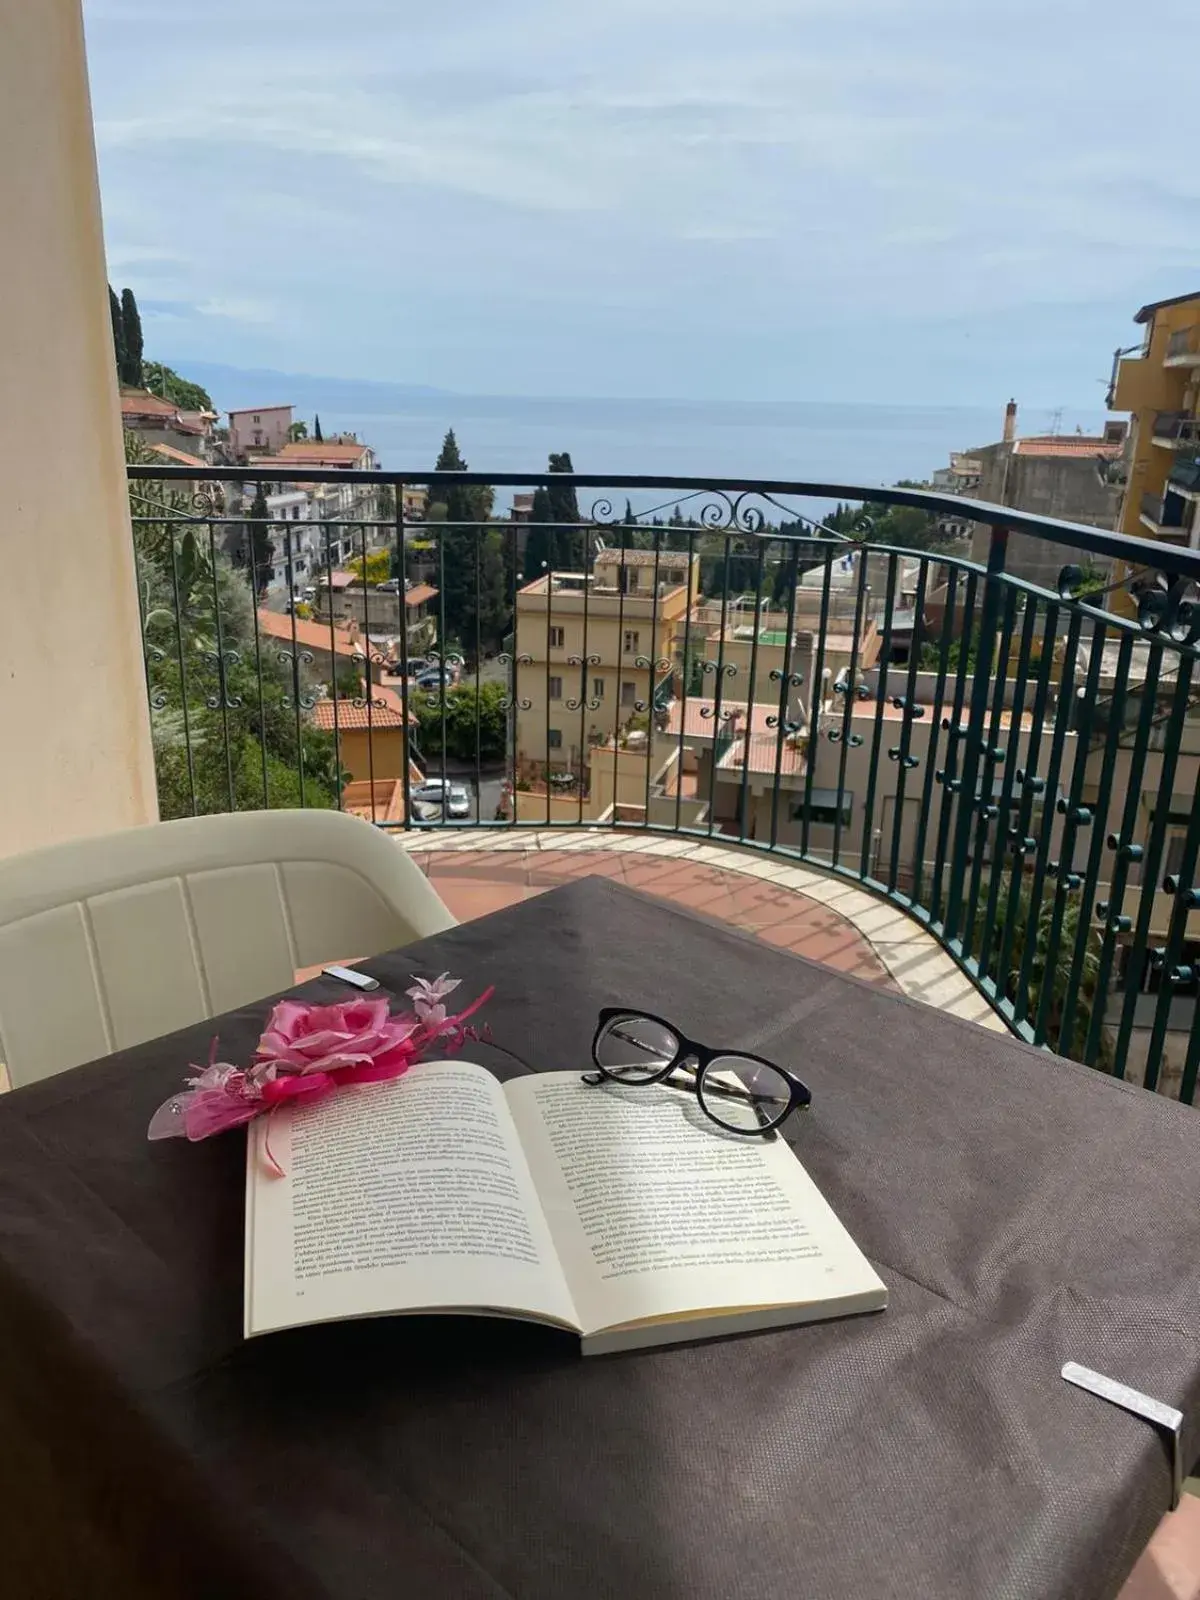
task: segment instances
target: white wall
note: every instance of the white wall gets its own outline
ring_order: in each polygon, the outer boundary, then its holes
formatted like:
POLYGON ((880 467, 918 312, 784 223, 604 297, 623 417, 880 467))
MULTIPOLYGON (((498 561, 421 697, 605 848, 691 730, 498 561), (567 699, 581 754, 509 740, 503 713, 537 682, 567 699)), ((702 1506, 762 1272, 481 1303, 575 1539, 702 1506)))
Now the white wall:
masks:
POLYGON ((0 490, 0 567, 4 596, 0 659, 0 855, 155 819, 157 810, 106 282, 97 179, 79 0, 0 0, 0 199, 0 490))

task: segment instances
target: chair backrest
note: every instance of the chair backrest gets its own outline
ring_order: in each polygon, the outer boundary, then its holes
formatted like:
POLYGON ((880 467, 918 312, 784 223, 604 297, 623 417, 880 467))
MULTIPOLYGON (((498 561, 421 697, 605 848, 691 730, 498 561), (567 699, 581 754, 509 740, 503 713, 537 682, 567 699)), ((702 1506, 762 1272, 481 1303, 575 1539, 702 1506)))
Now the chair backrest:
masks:
POLYGON ((262 998, 291 985, 297 968, 380 953, 455 925, 455 921, 418 867, 394 841, 362 819, 331 811, 277 810, 196 818, 152 825, 52 847, 0 862, 0 1056, 15 1087, 262 998))

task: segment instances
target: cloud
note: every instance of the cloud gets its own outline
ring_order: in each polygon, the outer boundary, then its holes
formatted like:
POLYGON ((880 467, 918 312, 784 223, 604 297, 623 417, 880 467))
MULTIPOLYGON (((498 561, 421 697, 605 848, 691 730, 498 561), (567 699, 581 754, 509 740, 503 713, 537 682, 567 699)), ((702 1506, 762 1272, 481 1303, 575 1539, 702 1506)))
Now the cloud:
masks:
MULTIPOLYGON (((1161 153, 1189 147, 1186 98, 1162 94, 1162 56, 1128 51, 1126 7, 1117 0, 1013 0, 996 12, 931 0, 609 0, 590 17, 556 0, 464 1, 442 12, 411 0, 208 0, 204 27, 154 0, 88 0, 86 9, 107 233, 113 270, 152 298, 188 306, 180 333, 211 358, 487 390, 500 384, 558 394, 620 384, 642 393, 872 396, 918 391, 931 373, 930 341, 951 350, 969 326, 978 366, 951 363, 952 401, 989 399, 997 367, 1066 399, 1092 399, 1059 354, 1061 327, 1093 330, 1101 306, 1115 346, 1142 300, 1189 288, 1199 179, 1161 153)), ((1183 36, 1194 0, 1159 0, 1160 36, 1183 36)))

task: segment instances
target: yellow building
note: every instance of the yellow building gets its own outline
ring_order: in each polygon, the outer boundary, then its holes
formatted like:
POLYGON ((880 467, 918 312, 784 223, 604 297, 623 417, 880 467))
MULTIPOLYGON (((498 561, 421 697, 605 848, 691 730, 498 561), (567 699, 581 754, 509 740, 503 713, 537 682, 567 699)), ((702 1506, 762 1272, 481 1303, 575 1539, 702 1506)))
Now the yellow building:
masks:
MULTIPOLYGON (((1141 352, 1116 361, 1108 402, 1110 409, 1132 413, 1128 479, 1118 527, 1126 534, 1200 548, 1200 378, 1200 291, 1143 306, 1134 319, 1146 329, 1141 352)), ((1135 604, 1125 590, 1115 592, 1113 605, 1132 614, 1135 604)))
POLYGON ((552 770, 580 770, 589 745, 609 737, 650 706, 655 686, 674 669, 675 636, 699 590, 699 557, 674 552, 618 550, 598 551, 590 574, 553 571, 518 591, 516 613, 516 750, 519 775, 533 777, 547 763, 552 770))

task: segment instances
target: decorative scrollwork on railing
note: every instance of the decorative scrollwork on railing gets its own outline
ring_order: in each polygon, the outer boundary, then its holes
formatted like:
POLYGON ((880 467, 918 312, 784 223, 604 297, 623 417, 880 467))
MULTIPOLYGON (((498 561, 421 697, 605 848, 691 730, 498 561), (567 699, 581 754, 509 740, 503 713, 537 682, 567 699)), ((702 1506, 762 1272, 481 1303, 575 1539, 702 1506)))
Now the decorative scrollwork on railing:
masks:
POLYGON ((788 686, 797 688, 803 685, 803 674, 798 672, 789 673, 785 675, 781 669, 772 669, 769 673, 769 681, 781 684, 786 681, 788 686))
MULTIPOLYGON (((155 666, 161 665, 166 659, 166 652, 157 646, 146 643, 144 654, 148 675, 155 666)), ((166 709, 169 703, 169 699, 165 687, 150 690, 149 701, 151 709, 155 711, 161 711, 166 709)))
POLYGON ((243 703, 241 697, 229 693, 227 677, 228 668, 239 665, 241 661, 241 654, 236 650, 231 649, 220 652, 214 650, 202 652, 202 659, 217 672, 218 688, 217 693, 206 696, 205 705, 211 710, 240 708, 243 703))
POLYGON ((644 655, 639 655, 634 658, 634 665, 638 668, 660 674, 673 670, 673 664, 670 659, 663 657, 653 659, 644 655))
POLYGON ((1140 588, 1137 594, 1137 622, 1144 631, 1155 636, 1161 636, 1175 645, 1191 647, 1200 639, 1200 606, 1195 585, 1184 579, 1174 578, 1165 587, 1154 585, 1140 588))
POLYGON ((308 711, 314 707, 318 698, 315 692, 301 692, 300 667, 311 667, 314 662, 313 652, 306 650, 295 651, 279 650, 276 655, 280 664, 292 669, 292 679, 295 702, 298 708, 308 711))
POLYGON ((722 708, 718 711, 715 706, 700 706, 699 711, 701 718, 714 720, 722 722, 727 722, 735 716, 736 712, 735 708, 722 708))
POLYGON ((368 709, 386 711, 390 709, 386 701, 380 697, 371 697, 359 695, 350 698, 348 702, 351 706, 357 709, 368 709))
POLYGON ((224 514, 226 508, 223 487, 219 484, 202 484, 189 491, 167 487, 170 500, 158 498, 149 490, 138 488, 136 481, 130 484, 129 496, 135 522, 159 522, 192 523, 212 520, 224 514))
POLYGON ((571 655, 567 657, 567 665, 579 668, 581 685, 579 697, 565 700, 565 706, 568 711, 574 712, 586 709, 593 712, 600 709, 601 701, 599 697, 588 698, 586 691, 587 668, 602 665, 602 657, 597 654, 589 654, 585 656, 571 655))
POLYGON ((716 676, 718 680, 722 677, 732 678, 738 676, 738 668, 736 664, 731 662, 722 662, 705 659, 699 663, 702 674, 716 676))
POLYGON ((351 653, 350 660, 358 666, 373 666, 384 667, 388 665, 389 659, 386 652, 376 649, 358 649, 351 653))
POLYGON ((783 719, 782 724, 778 715, 770 714, 764 718, 764 723, 767 728, 773 730, 777 729, 782 725, 785 735, 792 735, 804 731, 806 724, 802 721, 783 719))
POLYGON ((515 696, 516 668, 522 666, 529 666, 534 663, 531 654, 523 653, 515 656, 503 651, 495 658, 498 663, 514 670, 508 674, 509 689, 499 702, 501 711, 509 711, 515 708, 526 711, 532 709, 532 701, 527 698, 515 696))

